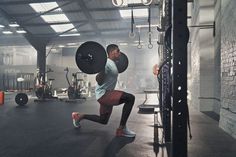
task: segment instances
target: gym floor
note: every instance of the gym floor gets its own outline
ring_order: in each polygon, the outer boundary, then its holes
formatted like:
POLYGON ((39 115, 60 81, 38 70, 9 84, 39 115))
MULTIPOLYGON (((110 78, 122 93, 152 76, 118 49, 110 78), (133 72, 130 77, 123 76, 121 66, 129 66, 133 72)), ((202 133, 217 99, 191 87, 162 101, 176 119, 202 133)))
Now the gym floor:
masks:
MULTIPOLYGON (((34 102, 31 98, 26 107, 17 107, 13 99, 7 100, 4 105, 0 106, 0 156, 3 157, 116 157, 153 157, 158 156, 167 157, 170 152, 169 147, 158 147, 158 145, 153 145, 154 139, 153 114, 139 114, 137 106, 143 102, 144 98, 144 94, 136 94, 135 106, 128 122, 128 127, 137 133, 136 139, 114 137, 115 131, 119 123, 122 107, 114 107, 112 115, 108 125, 102 125, 87 121, 82 121, 82 128, 78 129, 73 129, 71 118, 71 112, 75 111, 79 111, 83 113, 98 113, 98 104, 94 98, 90 98, 85 101, 79 101, 76 103, 68 103, 61 101, 51 101, 40 103, 34 102)), ((188 157, 207 157, 211 156, 218 157, 236 157, 236 141, 222 130, 218 126, 218 122, 207 115, 190 108, 190 117, 193 139, 188 142, 188 157)), ((159 138, 161 137, 159 133, 159 138)))

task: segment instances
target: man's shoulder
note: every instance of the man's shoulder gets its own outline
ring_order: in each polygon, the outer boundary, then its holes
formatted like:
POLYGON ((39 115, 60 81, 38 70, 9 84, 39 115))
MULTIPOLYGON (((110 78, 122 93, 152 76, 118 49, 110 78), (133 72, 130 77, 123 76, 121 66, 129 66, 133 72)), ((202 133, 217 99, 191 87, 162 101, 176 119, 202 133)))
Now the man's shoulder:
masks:
POLYGON ((108 58, 107 60, 106 67, 113 68, 115 66, 115 62, 112 60, 108 58))

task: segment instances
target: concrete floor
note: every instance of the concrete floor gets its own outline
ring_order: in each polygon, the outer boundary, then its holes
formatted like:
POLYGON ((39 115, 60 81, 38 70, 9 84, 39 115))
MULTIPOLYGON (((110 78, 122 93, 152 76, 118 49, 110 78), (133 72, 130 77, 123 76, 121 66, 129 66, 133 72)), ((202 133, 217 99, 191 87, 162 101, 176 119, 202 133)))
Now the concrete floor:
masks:
MULTIPOLYGON (((67 103, 60 101, 53 101, 41 103, 36 103, 31 99, 26 107, 18 107, 11 98, 2 106, 0 106, 0 157, 87 157, 153 157, 157 156, 167 157, 170 151, 164 147, 153 145, 154 139, 153 114, 139 114, 137 106, 143 102, 144 98, 144 94, 137 94, 135 105, 128 123, 129 128, 137 133, 136 139, 124 138, 118 138, 114 136, 117 127, 119 123, 122 108, 121 106, 115 107, 108 125, 102 125, 87 121, 81 121, 82 129, 74 129, 71 120, 71 112, 76 111, 87 113, 98 113, 98 104, 94 98, 91 98, 86 101, 82 101, 75 103, 67 103)), ((236 157, 236 140, 231 137, 218 127, 218 122, 208 116, 192 109, 190 111, 190 117, 193 139, 188 142, 188 157, 207 157, 211 156, 218 157, 236 157)), ((161 141, 161 132, 159 129, 159 141, 161 141)))

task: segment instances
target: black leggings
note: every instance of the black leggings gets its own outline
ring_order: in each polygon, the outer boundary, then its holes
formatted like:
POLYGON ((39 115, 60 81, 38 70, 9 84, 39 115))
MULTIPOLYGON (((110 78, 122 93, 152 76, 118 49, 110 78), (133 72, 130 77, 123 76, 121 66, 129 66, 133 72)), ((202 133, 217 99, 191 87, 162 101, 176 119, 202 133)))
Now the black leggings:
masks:
MULTIPOLYGON (((121 97, 119 103, 120 104, 124 103, 123 109, 122 110, 122 114, 120 124, 120 126, 125 126, 132 109, 133 105, 134 105, 135 97, 134 95, 127 93, 124 92, 121 97)), ((96 122, 103 124, 107 124, 109 120, 110 116, 110 113, 106 113, 108 114, 101 114, 100 116, 96 115, 91 115, 85 114, 83 117, 83 119, 85 119, 96 122)))

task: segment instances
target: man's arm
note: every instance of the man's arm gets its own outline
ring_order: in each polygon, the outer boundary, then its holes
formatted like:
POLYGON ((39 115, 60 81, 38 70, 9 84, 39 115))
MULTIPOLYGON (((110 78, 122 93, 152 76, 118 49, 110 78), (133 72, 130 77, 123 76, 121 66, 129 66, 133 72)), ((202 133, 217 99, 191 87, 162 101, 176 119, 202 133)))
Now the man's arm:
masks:
POLYGON ((103 70, 96 75, 96 80, 98 84, 98 85, 102 85, 104 81, 105 77, 105 69, 103 70))
POLYGON ((159 75, 159 70, 160 70, 157 64, 156 63, 153 67, 153 74, 155 75, 159 75))

